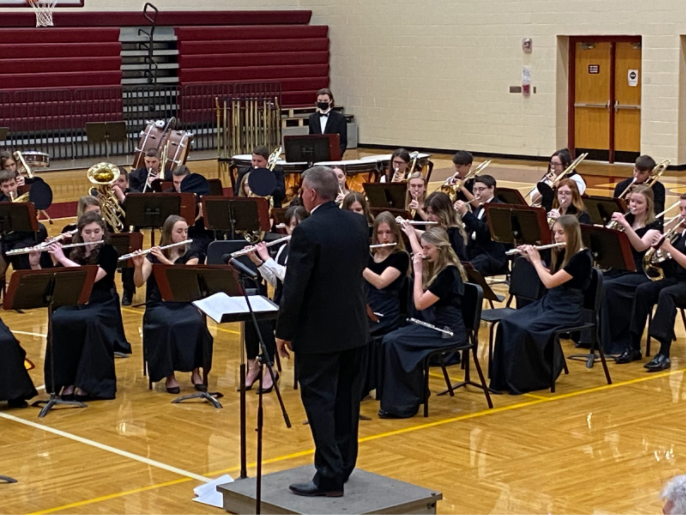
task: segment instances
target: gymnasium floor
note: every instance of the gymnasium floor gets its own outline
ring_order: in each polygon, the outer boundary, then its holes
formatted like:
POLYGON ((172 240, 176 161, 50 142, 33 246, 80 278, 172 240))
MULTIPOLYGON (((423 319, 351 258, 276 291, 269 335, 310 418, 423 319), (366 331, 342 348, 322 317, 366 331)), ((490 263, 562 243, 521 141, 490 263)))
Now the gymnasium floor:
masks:
MULTIPOLYGON (((419 416, 406 420, 381 420, 376 417, 379 404, 369 399, 362 404, 362 413, 373 419, 360 422, 360 468, 444 492, 437 511, 443 514, 550 514, 661 513, 660 490, 666 479, 685 472, 685 331, 678 317, 671 370, 650 375, 637 363, 609 366, 614 384, 606 385, 600 365, 589 370, 580 362, 569 362, 570 374, 559 379, 555 395, 544 390, 521 396, 493 396, 495 408, 488 410, 482 393, 473 388, 458 392, 454 398, 431 396, 429 419, 419 416)), ((18 478, 18 484, 0 484, 0 513, 65 514, 221 514, 225 511, 192 502, 193 487, 222 474, 238 476, 238 329, 236 325, 211 326, 215 347, 210 390, 224 392, 222 411, 200 402, 172 405, 162 383, 149 392, 141 363, 141 307, 123 307, 124 328, 135 352, 131 358, 117 360, 118 393, 115 401, 89 402, 86 409, 56 410, 39 421, 37 408, 10 410, 0 406, 0 474, 18 478)), ((286 429, 274 394, 266 395, 265 473, 312 463, 313 445, 298 392, 292 389, 292 363, 285 361, 280 385, 294 428, 286 429)), ((46 312, 1 313, 37 367, 31 374, 36 386, 43 386, 42 361, 45 346, 46 312)), ((489 170, 504 186, 519 187, 524 194, 543 173, 545 164, 496 160, 489 170)), ((72 202, 87 190, 84 170, 52 173, 46 178, 55 191, 56 202, 72 202)), ((606 194, 618 178, 629 176, 632 167, 586 164, 582 169, 593 193, 606 194)), ((256 394, 248 392, 249 475, 254 475, 256 394)), ((666 207, 684 190, 684 174, 671 172, 664 181, 669 192, 666 207)), ((432 191, 450 171, 450 156, 436 155, 432 191)), ((191 170, 214 176, 216 163, 190 162, 191 170)), ((439 371, 433 371, 429 388, 435 393, 444 385, 439 371)), ((179 375, 183 394, 192 392, 189 375, 179 375)), ((58 220, 49 228, 52 235, 73 219, 58 220)), ((459 367, 453 366, 449 372, 455 380, 463 376, 459 367)), ((481 364, 487 368, 486 346, 480 346, 481 364)), ((566 356, 575 351, 571 342, 564 341, 566 356)), ((483 326, 479 340, 484 345, 489 331, 483 326)), ((143 302, 143 292, 139 292, 133 302, 143 302)))

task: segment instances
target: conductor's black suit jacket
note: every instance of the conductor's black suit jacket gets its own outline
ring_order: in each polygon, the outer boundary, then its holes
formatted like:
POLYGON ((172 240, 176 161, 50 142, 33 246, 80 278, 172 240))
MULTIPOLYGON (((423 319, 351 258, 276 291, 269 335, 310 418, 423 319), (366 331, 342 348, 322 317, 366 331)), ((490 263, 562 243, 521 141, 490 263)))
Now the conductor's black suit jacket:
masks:
POLYGON ((369 257, 369 231, 366 219, 356 213, 339 209, 334 201, 323 203, 310 216, 294 229, 289 247, 289 258, 276 329, 276 337, 292 342, 295 354, 335 353, 366 345, 368 333, 365 286, 362 273, 367 265, 369 257))
POLYGON ((339 138, 341 154, 342 159, 347 146, 347 123, 345 115, 337 111, 330 110, 328 116, 327 122, 323 133, 321 129, 320 118, 320 113, 318 112, 311 114, 309 118, 309 134, 339 134, 339 138))

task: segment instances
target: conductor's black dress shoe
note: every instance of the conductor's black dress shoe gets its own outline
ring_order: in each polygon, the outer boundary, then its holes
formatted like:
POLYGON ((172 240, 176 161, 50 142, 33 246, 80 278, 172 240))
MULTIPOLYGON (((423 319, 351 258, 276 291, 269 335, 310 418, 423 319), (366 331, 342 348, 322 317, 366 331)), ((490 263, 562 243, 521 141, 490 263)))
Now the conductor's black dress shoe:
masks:
POLYGON ((650 371, 653 372, 669 369, 671 366, 671 362, 669 357, 661 354, 657 354, 653 359, 644 365, 645 368, 650 371))
POLYGON ((616 358, 615 361, 618 364, 624 364, 643 359, 642 358, 642 354, 640 350, 626 349, 623 353, 616 358))
POLYGON ((322 489, 315 485, 311 480, 310 482, 294 484, 290 485, 289 488, 294 494, 301 496, 316 497, 316 496, 333 497, 342 497, 344 493, 343 489, 330 491, 322 489))

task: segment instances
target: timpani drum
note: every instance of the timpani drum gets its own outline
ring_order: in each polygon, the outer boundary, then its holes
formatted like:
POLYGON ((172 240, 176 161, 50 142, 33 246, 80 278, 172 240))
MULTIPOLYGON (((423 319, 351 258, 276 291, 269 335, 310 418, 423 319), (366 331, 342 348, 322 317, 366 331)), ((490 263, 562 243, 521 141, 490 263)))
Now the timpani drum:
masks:
POLYGON ((132 171, 145 166, 144 160, 146 152, 151 149, 155 149, 159 151, 163 146, 165 139, 165 134, 167 130, 167 124, 165 120, 159 120, 155 121, 148 121, 145 129, 140 134, 140 140, 135 152, 132 171))
POLYGON ((366 160, 342 160, 340 161, 329 161, 314 163, 317 165, 341 168, 347 176, 346 183, 349 190, 364 193, 363 183, 376 182, 378 177, 378 172, 377 165, 374 161, 366 160))
POLYGON ((193 132, 178 130, 170 130, 168 134, 167 138, 162 148, 167 150, 166 154, 167 162, 167 169, 172 171, 180 165, 182 165, 186 163, 190 149, 194 136, 193 132))

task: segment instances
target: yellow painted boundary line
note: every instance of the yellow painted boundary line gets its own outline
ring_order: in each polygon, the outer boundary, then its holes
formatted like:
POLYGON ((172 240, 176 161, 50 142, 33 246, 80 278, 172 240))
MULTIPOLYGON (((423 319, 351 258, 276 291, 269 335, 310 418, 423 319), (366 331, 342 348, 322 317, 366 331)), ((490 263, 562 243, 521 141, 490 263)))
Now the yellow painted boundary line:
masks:
MULTIPOLYGON (((360 438, 359 443, 367 442, 379 439, 403 434, 451 423, 522 408, 559 400, 649 381, 673 375, 685 373, 686 369, 682 368, 677 370, 654 374, 620 382, 547 397, 527 394, 533 400, 490 409, 486 409, 478 412, 409 427, 360 438)), ((187 477, 171 481, 161 483, 81 501, 32 513, 32 515, 42 515, 64 510, 83 506, 120 497, 187 482, 195 479, 187 477)), ((276 463, 313 454, 315 449, 310 449, 264 460, 263 465, 276 463)), ((240 470, 239 466, 210 472, 202 476, 211 477, 240 470)), ((247 467, 254 468, 257 464, 251 463, 247 467)))

